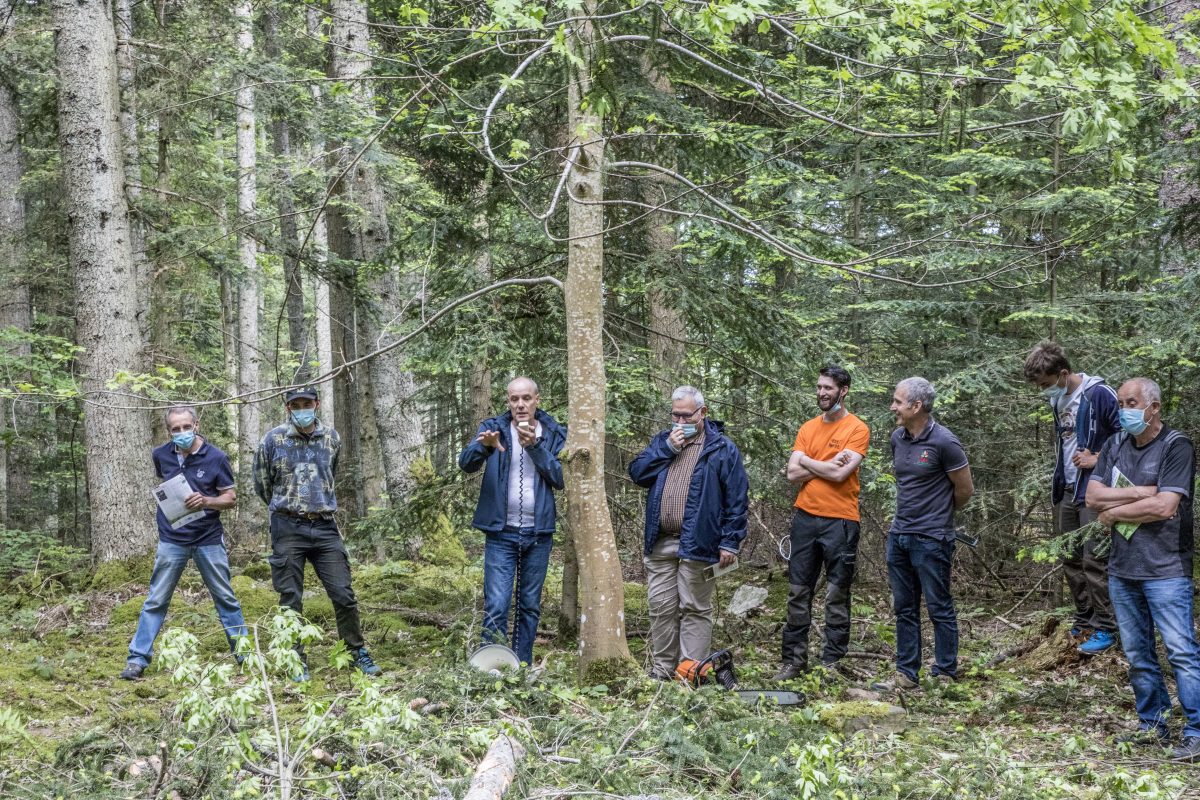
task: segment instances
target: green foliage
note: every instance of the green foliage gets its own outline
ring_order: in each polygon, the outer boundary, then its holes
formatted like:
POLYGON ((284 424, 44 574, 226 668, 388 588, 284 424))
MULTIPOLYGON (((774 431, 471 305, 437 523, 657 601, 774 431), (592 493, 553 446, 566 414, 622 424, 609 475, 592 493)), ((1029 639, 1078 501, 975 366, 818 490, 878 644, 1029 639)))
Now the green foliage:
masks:
POLYGON ((5 529, 0 528, 0 585, 15 584, 41 596, 53 595, 65 588, 77 588, 90 562, 90 556, 88 552, 61 542, 58 537, 43 531, 29 531, 5 529))

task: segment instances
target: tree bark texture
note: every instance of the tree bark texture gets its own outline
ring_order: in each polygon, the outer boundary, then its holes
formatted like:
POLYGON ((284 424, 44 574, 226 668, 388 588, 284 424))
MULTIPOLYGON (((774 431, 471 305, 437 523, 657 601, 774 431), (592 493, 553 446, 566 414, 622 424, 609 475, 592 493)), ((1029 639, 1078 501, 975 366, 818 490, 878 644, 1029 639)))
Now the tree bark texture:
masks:
MULTIPOLYGON (((490 219, 488 212, 488 197, 491 185, 490 171, 487 177, 480 185, 478 195, 479 207, 473 220, 473 227, 480 243, 479 249, 474 259, 474 268, 479 284, 491 283, 493 269, 490 219)), ((489 354, 485 348, 484 353, 469 366, 470 396, 473 423, 477 424, 492 415, 491 387, 492 377, 489 354)))
MULTIPOLYGON (((678 239, 673 215, 662 212, 651 212, 646 217, 646 241, 651 265, 647 293, 649 333, 648 339, 653 365, 653 379, 666 400, 683 379, 685 351, 685 329, 683 315, 667 289, 671 278, 682 275, 682 261, 677 251, 678 239)), ((673 184, 667 177, 653 172, 642 184, 642 202, 652 206, 661 206, 671 197, 673 184)), ((647 57, 643 57, 643 69, 651 86, 660 94, 671 95, 674 89, 665 71, 657 69, 647 57)), ((673 168, 675 160, 671 140, 666 138, 664 146, 673 152, 659 154, 662 162, 673 168)))
MULTIPOLYGON (((251 77, 243 72, 238 75, 239 86, 235 95, 236 125, 238 260, 239 270, 237 290, 238 328, 238 392, 243 395, 260 388, 261 354, 259 339, 260 272, 257 262, 257 244, 248 227, 255 220, 257 196, 257 133, 255 115, 255 96, 251 77)), ((238 408, 238 440, 237 469, 242 497, 251 498, 253 453, 261 436, 261 412, 258 404, 245 398, 238 408)), ((249 0, 239 0, 233 11, 238 23, 236 46, 242 64, 253 63, 253 8, 249 0)), ((246 503, 238 510, 239 534, 260 529, 265 515, 258 503, 246 503)))
MULTIPOLYGON (((366 156, 349 166, 365 142, 351 140, 340 143, 336 177, 350 167, 336 188, 343 203, 363 210, 353 221, 345 213, 330 214, 330 222, 345 229, 337 239, 343 247, 337 252, 342 258, 373 263, 373 277, 361 297, 372 298, 372 305, 361 304, 357 316, 362 350, 371 351, 390 341, 389 327, 400 323, 410 293, 392 267, 381 263, 390 240, 385 200, 373 160, 366 156)), ((372 413, 376 424, 375 443, 381 456, 386 490, 392 502, 401 502, 413 487, 410 466, 425 443, 416 396, 416 383, 412 373, 401 368, 400 354, 390 354, 368 361, 370 404, 362 411, 372 413)), ((348 90, 366 117, 373 117, 374 95, 369 81, 358 80, 372 68, 366 4, 363 0, 333 0, 331 7, 331 77, 347 82, 348 90)), ((369 441, 373 433, 364 428, 364 441, 369 441)))
MULTIPOLYGON (((287 382, 305 382, 312 373, 308 342, 295 204, 291 148, 291 126, 289 120, 289 108, 285 105, 277 103, 271 110, 271 123, 270 127, 279 228, 279 248, 284 270, 284 302, 288 331, 288 348, 300 360, 296 373, 280 374, 276 379, 287 382)), ((281 63, 283 53, 279 38, 279 26, 280 6, 271 4, 265 9, 264 50, 269 63, 281 63)))
MULTIPOLYGON (((334 367, 333 326, 331 288, 327 277, 327 270, 329 245, 327 219, 323 210, 319 210, 311 234, 311 248, 317 273, 313 278, 313 306, 314 312, 313 333, 316 345, 316 355, 318 362, 318 374, 326 374, 334 367)), ((323 35, 322 27, 323 13, 321 8, 311 4, 305 11, 306 33, 316 41, 323 35)), ((314 164, 321 163, 325 149, 325 140, 319 124, 314 124, 309 134, 310 148, 309 162, 314 164)), ((336 393, 332 382, 321 387, 322 414, 328 421, 335 422, 337 414, 336 393)), ((320 82, 312 82, 309 91, 319 115, 322 107, 322 91, 320 82)), ((337 382, 345 385, 345 380, 337 382)))
MULTIPOLYGON (((0 285, 5 289, 0 294, 0 329, 12 327, 21 332, 29 332, 32 320, 31 293, 24 261, 22 242, 25 224, 25 198, 18 192, 23 172, 23 160, 20 139, 20 112, 16 90, 5 74, 0 74, 0 187, 8 187, 0 195, 0 285)), ((34 421, 32 412, 26 404, 0 399, 0 493, 0 527, 7 527, 10 521, 29 516, 29 476, 24 466, 28 461, 18 455, 28 447, 29 427, 34 421)), ((0 0, 0 41, 5 40, 15 24, 12 0, 0 0)), ((7 345, 5 352, 10 359, 28 358, 31 351, 27 342, 7 345)))
POLYGON ((139 371, 141 364, 141 340, 137 317, 137 278, 133 258, 121 144, 113 20, 108 3, 98 0, 53 0, 52 11, 57 32, 55 42, 59 81, 59 132, 64 173, 71 266, 76 286, 76 341, 83 349, 78 358, 85 398, 84 435, 93 557, 102 561, 148 552, 156 540, 152 506, 146 493, 152 477, 147 465, 150 442, 141 414, 118 408, 128 401, 106 393, 106 384, 118 370, 139 371))
MULTIPOLYGON (((1183 276, 1195 262, 1196 253, 1200 251, 1200 184, 1195 180, 1196 166, 1190 155, 1194 146, 1186 144, 1195 135, 1197 128, 1195 111, 1176 109, 1169 117, 1164 127, 1167 144, 1166 162, 1160 184, 1159 201, 1162 208, 1173 214, 1174 218, 1162 243, 1162 270, 1166 275, 1183 276)), ((1187 29, 1184 18, 1200 9, 1200 0, 1179 0, 1176 2, 1162 4, 1163 21, 1168 28, 1182 31, 1187 29)), ((1196 64, 1197 58, 1181 46, 1179 50, 1179 60, 1188 66, 1196 64)))
POLYGON ((589 0, 571 42, 580 63, 570 67, 568 132, 571 143, 568 152, 574 163, 566 185, 570 193, 569 218, 568 271, 564 289, 567 325, 569 430, 564 463, 569 525, 573 535, 579 567, 580 629, 579 637, 580 673, 585 679, 630 660, 625 628, 622 573, 605 490, 606 373, 603 346, 603 229, 604 225, 602 172, 605 150, 601 118, 581 104, 591 87, 589 68, 595 53, 595 33, 589 17, 595 13, 595 0, 589 0))
POLYGON ((506 734, 502 734, 492 741, 484 758, 477 767, 468 790, 462 800, 500 800, 508 790, 516 776, 517 763, 525 756, 525 748, 514 738, 506 734))

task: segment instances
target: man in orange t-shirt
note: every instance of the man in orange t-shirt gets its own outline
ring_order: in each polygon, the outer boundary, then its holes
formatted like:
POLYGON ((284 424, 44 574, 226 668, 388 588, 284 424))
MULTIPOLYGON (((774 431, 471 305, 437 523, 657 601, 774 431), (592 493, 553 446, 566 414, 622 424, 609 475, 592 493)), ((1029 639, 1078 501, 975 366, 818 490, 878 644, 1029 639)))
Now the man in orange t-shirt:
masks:
POLYGON ((859 536, 859 466, 868 449, 869 426, 845 409, 844 403, 852 378, 841 366, 829 365, 821 369, 817 385, 817 401, 822 414, 804 423, 798 432, 786 471, 787 480, 800 487, 791 531, 790 584, 787 617, 782 640, 782 666, 775 680, 790 680, 808 669, 808 637, 811 621, 813 591, 824 566, 827 582, 825 618, 825 640, 820 664, 831 669, 846 654, 849 642, 851 593, 859 536))

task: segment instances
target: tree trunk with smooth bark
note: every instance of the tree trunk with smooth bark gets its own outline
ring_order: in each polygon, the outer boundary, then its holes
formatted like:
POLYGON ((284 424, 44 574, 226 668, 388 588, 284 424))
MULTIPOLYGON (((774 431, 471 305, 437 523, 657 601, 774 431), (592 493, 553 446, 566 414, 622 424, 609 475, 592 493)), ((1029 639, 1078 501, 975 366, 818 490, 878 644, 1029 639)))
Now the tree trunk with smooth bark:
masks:
POLYGON ((603 348, 603 230, 604 226, 602 174, 605 150, 601 118, 581 105, 591 86, 589 67, 595 55, 595 33, 589 17, 595 13, 595 0, 584 3, 584 16, 570 41, 579 62, 570 66, 568 134, 571 142, 569 153, 574 163, 567 181, 570 194, 569 215, 568 273, 564 288, 567 326, 569 429, 564 460, 569 525, 573 535, 579 567, 580 628, 579 635, 579 673, 584 680, 605 679, 614 672, 626 672, 632 665, 626 637, 622 572, 605 491, 606 370, 603 348))
MULTIPOLYGON (((237 284, 238 354, 238 393, 243 396, 260 388, 262 360, 259 339, 259 316, 261 276, 257 261, 257 244, 249 229, 256 216, 257 194, 257 129, 255 117, 255 96, 251 76, 243 72, 238 75, 239 86, 235 94, 237 126, 236 132, 238 257, 239 271, 237 284)), ((242 497, 253 497, 252 463, 254 451, 261 436, 261 409, 252 397, 244 397, 238 408, 238 440, 237 469, 242 497)), ((248 0, 239 0, 233 11, 237 20, 236 47, 242 64, 253 63, 253 6, 248 0)), ((238 510, 239 533, 244 534, 261 529, 265 518, 264 512, 259 503, 247 502, 238 510)))
POLYGON ((66 199, 70 257, 77 297, 76 342, 84 349, 77 358, 85 400, 84 437, 93 557, 100 561, 131 556, 152 550, 156 540, 153 511, 147 490, 153 477, 148 465, 150 444, 142 414, 121 408, 128 400, 108 393, 105 385, 119 371, 138 372, 141 365, 141 338, 137 314, 138 282, 134 263, 121 148, 115 38, 110 6, 101 0, 55 0, 51 5, 56 30, 55 49, 60 86, 58 116, 66 199))

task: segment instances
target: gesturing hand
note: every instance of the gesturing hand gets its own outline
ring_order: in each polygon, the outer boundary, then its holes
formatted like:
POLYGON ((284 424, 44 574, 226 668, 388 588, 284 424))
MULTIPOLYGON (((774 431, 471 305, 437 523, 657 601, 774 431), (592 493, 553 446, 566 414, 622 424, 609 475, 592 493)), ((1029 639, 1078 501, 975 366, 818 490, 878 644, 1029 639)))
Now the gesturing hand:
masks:
POLYGON ((498 448, 501 452, 505 452, 505 448, 501 442, 499 430, 484 431, 478 436, 476 441, 489 448, 498 448))

